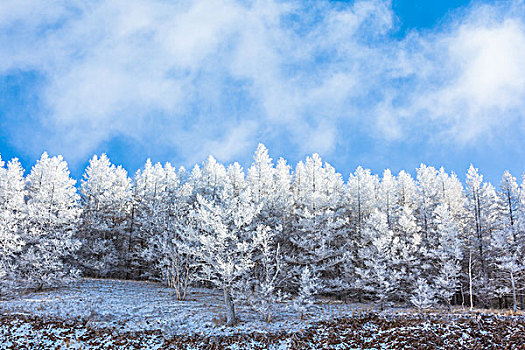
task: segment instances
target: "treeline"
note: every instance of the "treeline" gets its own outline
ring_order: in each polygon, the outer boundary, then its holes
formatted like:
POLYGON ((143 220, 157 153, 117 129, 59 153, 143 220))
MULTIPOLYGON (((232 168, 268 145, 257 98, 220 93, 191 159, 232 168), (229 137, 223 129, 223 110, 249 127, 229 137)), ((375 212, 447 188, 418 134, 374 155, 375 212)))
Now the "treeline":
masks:
POLYGON ((0 275, 3 293, 19 288, 45 288, 58 285, 78 276, 108 277, 159 280, 174 288, 179 298, 184 299, 187 286, 195 283, 219 287, 224 293, 230 323, 235 319, 233 302, 242 297, 267 319, 271 318, 271 304, 287 295, 294 296, 294 306, 303 313, 310 306, 312 295, 321 294, 360 300, 371 300, 383 306, 393 302, 411 303, 419 307, 453 303, 468 306, 511 305, 523 309, 525 236, 525 183, 520 184, 506 171, 497 189, 485 181, 472 165, 468 170, 464 186, 453 173, 423 165, 418 168, 416 179, 403 170, 396 176, 386 169, 380 177, 360 167, 344 181, 341 174, 315 154, 298 163, 293 170, 282 157, 274 165, 264 145, 258 145, 251 167, 245 172, 238 163, 224 167, 212 157, 190 170, 148 162, 131 179, 122 167, 113 165, 105 155, 92 157, 78 188, 61 156, 49 157, 45 152, 26 177, 19 161, 0 162, 0 275))

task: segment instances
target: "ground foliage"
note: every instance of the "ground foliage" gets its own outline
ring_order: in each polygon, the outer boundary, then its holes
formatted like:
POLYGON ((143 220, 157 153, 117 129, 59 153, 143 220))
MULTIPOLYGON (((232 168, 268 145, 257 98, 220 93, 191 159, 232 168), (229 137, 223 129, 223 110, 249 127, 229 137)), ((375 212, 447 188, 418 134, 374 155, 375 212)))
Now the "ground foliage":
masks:
POLYGON ((307 349, 340 349, 344 348, 363 349, 525 349, 525 319, 521 317, 506 317, 484 314, 462 315, 361 313, 354 316, 313 323, 307 328, 293 332, 279 332, 274 334, 254 333, 213 336, 200 335, 167 337, 159 330, 120 332, 115 328, 97 329, 79 320, 66 320, 29 315, 0 315, 0 327, 1 349, 97 348, 106 349, 307 349))

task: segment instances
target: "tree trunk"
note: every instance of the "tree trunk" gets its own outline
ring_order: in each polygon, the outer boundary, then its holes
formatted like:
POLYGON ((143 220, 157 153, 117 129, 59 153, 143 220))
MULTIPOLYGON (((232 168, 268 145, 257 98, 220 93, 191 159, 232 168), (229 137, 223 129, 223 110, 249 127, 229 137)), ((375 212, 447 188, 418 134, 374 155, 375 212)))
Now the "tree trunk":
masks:
POLYGON ((473 298, 472 279, 472 253, 470 250, 469 255, 469 264, 468 268, 469 274, 469 287, 470 305, 470 311, 474 310, 473 309, 473 298))
POLYGON ((512 272, 510 272, 511 282, 512 286, 513 304, 513 311, 516 312, 517 310, 517 303, 516 292, 516 288, 514 276, 512 272))
POLYGON ((131 212, 131 219, 130 223, 129 232, 128 242, 126 254, 126 279, 129 279, 130 277, 131 258, 130 255, 132 240, 133 227, 135 218, 135 207, 133 204, 131 212))
POLYGON ((224 287, 224 297, 226 312, 226 324, 227 326, 231 326, 235 325, 236 321, 234 306, 234 304, 231 298, 230 290, 229 287, 224 287))

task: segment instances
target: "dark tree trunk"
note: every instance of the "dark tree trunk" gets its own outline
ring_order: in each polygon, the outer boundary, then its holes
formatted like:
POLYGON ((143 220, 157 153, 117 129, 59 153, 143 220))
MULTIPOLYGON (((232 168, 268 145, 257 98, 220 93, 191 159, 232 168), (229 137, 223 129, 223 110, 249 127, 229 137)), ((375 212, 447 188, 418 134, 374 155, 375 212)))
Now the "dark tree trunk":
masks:
POLYGON ((224 290, 224 297, 226 312, 226 324, 227 326, 231 326, 235 325, 236 321, 235 313, 234 304, 231 298, 231 295, 229 287, 225 287, 224 290))

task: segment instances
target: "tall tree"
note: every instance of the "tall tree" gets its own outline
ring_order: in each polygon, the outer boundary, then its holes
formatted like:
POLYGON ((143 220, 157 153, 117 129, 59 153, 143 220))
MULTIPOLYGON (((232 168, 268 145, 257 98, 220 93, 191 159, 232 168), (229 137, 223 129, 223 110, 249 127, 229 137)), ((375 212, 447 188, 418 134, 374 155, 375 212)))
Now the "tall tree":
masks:
POLYGON ((378 302, 381 308, 384 308, 394 297, 398 293, 402 276, 398 270, 394 268, 394 258, 393 244, 395 238, 393 232, 389 229, 386 215, 376 208, 367 219, 363 228, 363 244, 358 253, 363 265, 356 269, 359 285, 378 302))
POLYGON ((349 218, 349 227, 350 229, 346 238, 349 243, 345 251, 345 263, 344 267, 345 273, 345 278, 348 282, 349 286, 349 292, 353 290, 360 300, 362 299, 362 293, 366 286, 360 286, 361 279, 358 272, 365 267, 364 262, 360 254, 361 250, 365 248, 369 242, 363 231, 366 222, 371 214, 377 206, 377 200, 379 183, 379 179, 376 175, 372 175, 370 169, 365 169, 358 167, 353 174, 350 175, 346 185, 346 199, 344 215, 349 218))
POLYGON ((517 311, 517 292, 520 282, 520 272, 525 268, 523 250, 523 245, 522 232, 520 232, 518 223, 519 203, 520 194, 518 185, 515 178, 506 170, 502 177, 497 195, 498 199, 496 207, 498 224, 498 227, 491 241, 493 253, 492 258, 497 274, 494 278, 494 285, 499 295, 504 295, 511 291, 512 294, 514 311, 517 311))
POLYGON ((319 155, 315 154, 311 157, 307 157, 305 163, 299 163, 296 172, 293 185, 295 207, 293 217, 293 225, 290 238, 291 250, 287 260, 293 266, 289 272, 297 284, 304 267, 308 265, 314 275, 318 274, 326 281, 323 285, 324 292, 337 292, 345 288, 339 275, 342 273, 343 265, 345 238, 348 222, 347 218, 343 218, 339 215, 342 211, 344 196, 344 188, 342 178, 329 164, 323 164, 319 155))
POLYGON ((95 155, 90 161, 81 182, 80 193, 82 206, 81 225, 77 235, 82 242, 82 248, 79 252, 80 265, 86 275, 99 277, 123 277, 124 261, 124 254, 126 248, 127 238, 126 230, 130 207, 131 195, 131 182, 126 171, 120 166, 113 165, 104 153, 99 157, 95 155))
POLYGON ((61 156, 50 157, 45 152, 32 169, 28 177, 27 202, 28 218, 26 222, 26 243, 23 254, 23 273, 30 286, 38 289, 56 285, 79 275, 70 265, 74 253, 78 250, 80 243, 72 237, 76 231, 80 214, 79 199, 75 186, 75 181, 69 175, 67 164, 61 156))
MULTIPOLYGON (((253 221, 260 211, 260 207, 254 204, 249 191, 243 191, 236 195, 232 190, 236 186, 230 181, 237 177, 229 176, 229 182, 216 198, 214 202, 198 194, 195 210, 191 213, 197 223, 196 227, 188 227, 184 234, 188 249, 201 267, 199 271, 199 278, 212 284, 223 291, 226 313, 226 323, 232 326, 236 321, 234 302, 233 296, 248 272, 253 266, 253 258, 256 247, 254 243, 256 230, 253 221)), ((236 173, 235 168, 230 173, 236 173)))
POLYGON ((438 269, 434 284, 437 298, 450 307, 452 296, 457 292, 460 285, 460 279, 461 267, 460 263, 462 259, 462 243, 458 227, 450 211, 449 207, 445 204, 440 204, 434 211, 434 221, 437 225, 438 239, 438 245, 433 252, 436 256, 438 269))
POLYGON ((489 265, 488 267, 490 240, 492 231, 495 223, 494 216, 495 212, 494 207, 496 203, 496 193, 493 186, 489 183, 483 183, 483 176, 478 173, 478 170, 471 165, 467 171, 466 180, 468 201, 467 204, 469 224, 467 228, 470 234, 470 241, 471 251, 479 270, 476 274, 476 264, 473 269, 474 273, 473 278, 476 291, 482 303, 487 304, 490 296, 489 273, 489 265))
POLYGON ((19 254, 25 244, 22 229, 22 225, 26 215, 24 198, 25 192, 25 181, 23 175, 24 171, 16 158, 7 163, 7 169, 3 167, 5 166, 0 156, 0 294, 7 290, 11 290, 21 285, 21 279, 19 265, 19 254))
POLYGON ((378 207, 386 214, 388 226, 391 230, 393 228, 393 224, 395 220, 395 216, 398 208, 396 208, 395 204, 397 201, 395 196, 396 194, 396 189, 397 185, 396 180, 389 169, 385 169, 379 186, 378 197, 378 207))

